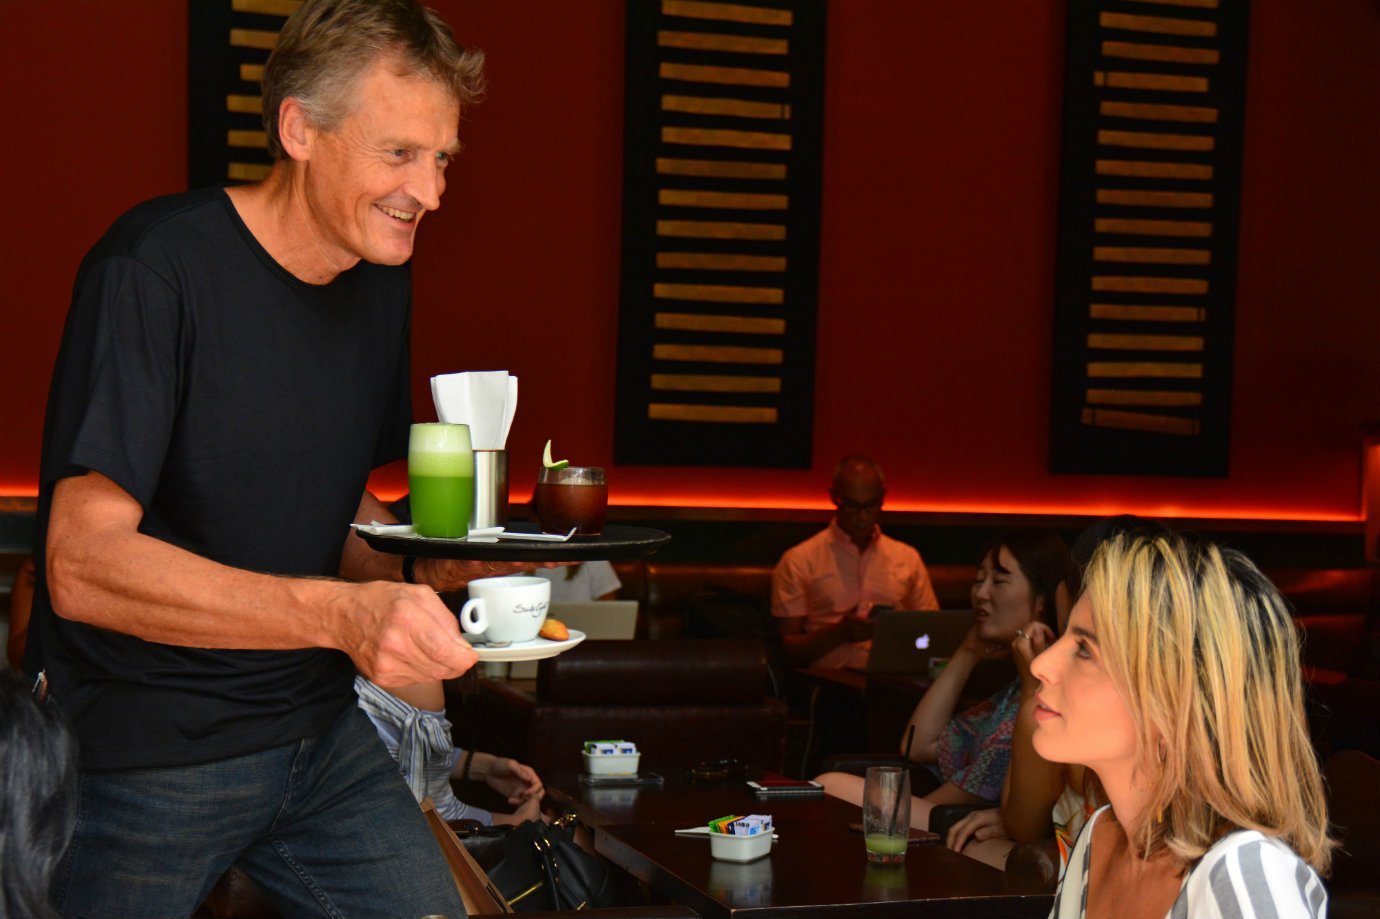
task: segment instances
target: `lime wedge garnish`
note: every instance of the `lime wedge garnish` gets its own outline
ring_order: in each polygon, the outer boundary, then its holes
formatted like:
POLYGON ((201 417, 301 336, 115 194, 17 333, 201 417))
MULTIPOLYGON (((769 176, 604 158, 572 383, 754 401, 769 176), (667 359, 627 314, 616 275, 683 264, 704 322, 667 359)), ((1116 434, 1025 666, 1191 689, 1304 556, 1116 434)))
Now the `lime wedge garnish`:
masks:
POLYGON ((545 445, 543 456, 543 467, 549 469, 561 469, 569 466, 569 461, 564 459, 557 461, 552 461, 551 444, 551 440, 548 440, 545 445))

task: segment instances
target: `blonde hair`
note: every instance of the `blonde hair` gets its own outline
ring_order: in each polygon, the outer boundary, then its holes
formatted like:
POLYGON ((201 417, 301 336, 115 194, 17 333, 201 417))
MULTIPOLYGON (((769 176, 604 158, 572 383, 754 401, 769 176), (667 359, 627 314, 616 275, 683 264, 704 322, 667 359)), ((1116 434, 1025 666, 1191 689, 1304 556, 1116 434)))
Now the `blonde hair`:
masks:
POLYGON ((1268 579, 1241 553, 1174 535, 1117 537, 1100 546, 1085 574, 1085 590, 1107 671, 1134 717, 1137 735, 1137 772, 1150 786, 1147 805, 1136 826, 1127 827, 1129 837, 1146 857, 1163 848, 1192 864, 1226 833, 1241 827, 1282 839, 1320 873, 1326 874, 1336 842, 1329 835, 1322 781, 1307 729, 1303 707, 1298 636, 1288 605, 1268 579))
POLYGON ((458 46, 449 27, 435 11, 419 5, 415 0, 307 0, 287 21, 265 67, 263 82, 263 112, 269 154, 278 160, 284 156, 277 123, 282 103, 288 96, 297 99, 314 125, 326 131, 333 130, 350 108, 349 89, 380 55, 390 57, 399 75, 422 75, 442 83, 462 108, 477 102, 484 90, 483 52, 466 52, 458 46))

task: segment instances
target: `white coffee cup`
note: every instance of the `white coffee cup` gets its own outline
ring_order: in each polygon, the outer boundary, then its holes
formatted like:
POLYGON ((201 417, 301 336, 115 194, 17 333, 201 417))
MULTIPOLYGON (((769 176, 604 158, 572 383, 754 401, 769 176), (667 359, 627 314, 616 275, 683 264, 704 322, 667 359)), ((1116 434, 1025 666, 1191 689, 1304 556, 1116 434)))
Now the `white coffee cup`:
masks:
POLYGON ((524 576, 502 576, 471 581, 468 586, 469 597, 458 615, 464 632, 477 635, 481 633, 484 640, 490 642, 524 642, 534 640, 546 617, 550 600, 550 581, 540 577, 524 576))

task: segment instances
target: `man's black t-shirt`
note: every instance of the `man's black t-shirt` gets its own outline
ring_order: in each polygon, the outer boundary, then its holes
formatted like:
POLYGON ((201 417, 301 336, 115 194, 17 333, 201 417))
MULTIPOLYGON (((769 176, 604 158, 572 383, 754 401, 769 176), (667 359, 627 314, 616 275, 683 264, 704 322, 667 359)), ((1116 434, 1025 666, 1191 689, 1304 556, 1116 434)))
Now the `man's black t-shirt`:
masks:
POLYGON ((41 557, 55 482, 93 469, 109 477, 143 505, 141 532, 232 567, 284 575, 337 577, 345 538, 372 468, 405 456, 411 414, 408 353, 410 282, 407 268, 359 264, 325 286, 308 285, 282 269, 254 239, 223 190, 213 189, 155 199, 124 214, 90 252, 80 268, 47 407, 39 500, 39 575, 27 665, 44 669, 79 738, 83 769, 138 768, 212 761, 278 746, 322 730, 353 702, 353 663, 341 652, 317 649, 290 651, 211 650, 164 645, 62 619, 51 608, 41 557))

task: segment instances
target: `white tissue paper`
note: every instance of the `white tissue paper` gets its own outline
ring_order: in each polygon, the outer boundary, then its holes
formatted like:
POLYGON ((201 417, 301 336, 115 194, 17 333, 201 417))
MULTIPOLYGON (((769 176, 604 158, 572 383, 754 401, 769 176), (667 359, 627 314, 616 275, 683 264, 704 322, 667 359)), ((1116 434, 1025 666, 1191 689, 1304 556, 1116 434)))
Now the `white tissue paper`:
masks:
POLYGON ((505 448, 507 437, 516 411, 518 379, 506 371, 486 371, 445 374, 432 377, 431 387, 438 419, 443 423, 465 424, 470 427, 472 445, 474 450, 501 450, 505 448))

